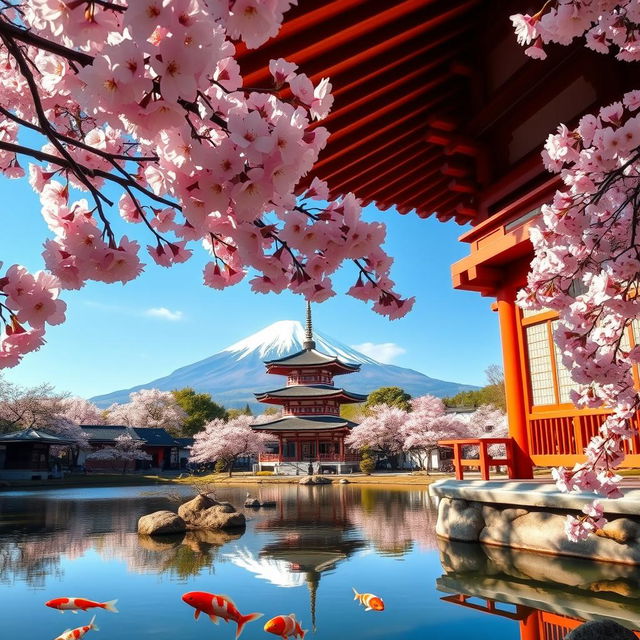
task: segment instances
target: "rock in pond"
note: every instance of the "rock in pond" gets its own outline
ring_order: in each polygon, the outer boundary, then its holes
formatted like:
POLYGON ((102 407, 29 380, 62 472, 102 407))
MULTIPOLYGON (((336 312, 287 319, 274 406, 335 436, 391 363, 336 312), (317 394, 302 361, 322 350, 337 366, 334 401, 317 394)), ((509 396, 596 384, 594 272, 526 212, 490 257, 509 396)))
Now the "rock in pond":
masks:
POLYGON ((339 480, 340 485, 341 484, 348 484, 351 482, 348 479, 344 478, 343 478, 339 480))
POLYGON ((198 495, 197 497, 180 506, 178 510, 178 514, 187 524, 190 529, 227 529, 240 528, 246 526, 246 520, 244 514, 237 512, 235 508, 228 502, 219 502, 204 495, 198 495))
POLYGON ((186 524, 182 517, 170 511, 162 510, 141 517, 138 522, 138 533, 144 535, 167 535, 186 532, 186 524))
POLYGON ((608 620, 602 621, 590 621, 585 623, 574 629, 566 636, 565 640, 632 640, 636 639, 635 634, 628 629, 613 621, 608 620))
POLYGON ((247 508, 259 508, 261 505, 259 500, 254 498, 247 497, 247 498, 244 503, 244 507, 247 508))
POLYGON ((302 478, 299 482, 299 484, 304 485, 311 485, 330 484, 333 482, 330 478, 322 476, 307 476, 302 478))

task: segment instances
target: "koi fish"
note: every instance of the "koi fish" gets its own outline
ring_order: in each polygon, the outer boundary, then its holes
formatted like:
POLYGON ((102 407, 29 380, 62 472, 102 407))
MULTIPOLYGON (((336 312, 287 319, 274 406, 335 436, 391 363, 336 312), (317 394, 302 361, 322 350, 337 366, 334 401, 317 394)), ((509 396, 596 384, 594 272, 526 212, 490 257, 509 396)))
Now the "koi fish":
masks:
POLYGON ((115 606, 117 602, 117 599, 102 603, 97 602, 82 598, 63 597, 53 599, 45 603, 46 606, 59 610, 62 614, 65 611, 71 611, 72 613, 77 614, 78 610, 86 611, 91 608, 101 608, 111 612, 118 613, 118 610, 115 606))
POLYGON ((376 611, 384 611, 384 603, 381 598, 369 593, 363 594, 358 593, 355 588, 353 588, 354 596, 354 600, 358 600, 365 607, 365 611, 375 610, 376 611))
POLYGON ((182 595, 182 600, 186 603, 195 608, 194 618, 197 620, 201 612, 207 614, 211 621, 218 625, 219 617, 227 622, 232 621, 237 623, 236 640, 240 636, 246 623, 253 621, 263 616, 263 613, 253 613, 246 615, 241 614, 231 599, 226 596, 213 594, 205 592, 190 592, 182 595))
POLYGON ((284 615, 277 616, 269 620, 264 627, 264 631, 281 636, 282 640, 286 640, 290 637, 303 639, 308 631, 303 629, 293 613, 286 616, 284 615))
POLYGON ((93 630, 98 631, 99 629, 95 623, 95 614, 89 624, 73 629, 68 629, 54 640, 76 640, 84 636, 88 631, 93 630))

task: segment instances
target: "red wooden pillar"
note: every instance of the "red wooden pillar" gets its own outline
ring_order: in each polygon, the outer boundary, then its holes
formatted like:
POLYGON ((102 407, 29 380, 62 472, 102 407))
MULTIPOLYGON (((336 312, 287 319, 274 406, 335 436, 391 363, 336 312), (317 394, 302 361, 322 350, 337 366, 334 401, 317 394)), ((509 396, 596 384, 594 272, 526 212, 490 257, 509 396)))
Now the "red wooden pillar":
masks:
POLYGON ((487 447, 487 444, 480 439, 480 444, 479 459, 481 476, 483 480, 489 480, 489 459, 487 447))
POLYGON ((516 287, 506 287, 499 291, 497 299, 503 355, 504 375, 507 411, 509 427, 509 434, 514 440, 513 454, 514 458, 514 474, 517 479, 528 479, 533 477, 533 467, 530 455, 524 391, 525 380, 523 378, 520 357, 518 335, 519 328, 517 319, 519 311, 515 303, 516 287))
POLYGON ((281 462, 283 461, 283 439, 281 434, 278 434, 278 461, 281 462))
POLYGON ((542 632, 540 621, 540 612, 537 610, 532 610, 527 617, 520 622, 520 628, 521 640, 544 640, 544 636, 542 632))
POLYGON ((454 465, 456 477, 457 480, 463 480, 463 467, 461 463, 462 455, 462 446, 458 443, 453 443, 454 455, 454 465))

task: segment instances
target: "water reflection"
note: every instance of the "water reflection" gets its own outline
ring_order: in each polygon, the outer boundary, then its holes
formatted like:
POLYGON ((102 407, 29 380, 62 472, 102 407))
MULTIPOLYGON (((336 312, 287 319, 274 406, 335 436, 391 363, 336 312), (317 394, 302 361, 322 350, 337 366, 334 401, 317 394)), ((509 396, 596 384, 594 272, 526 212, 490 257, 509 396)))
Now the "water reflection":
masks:
POLYGON ((632 630, 640 629, 640 572, 637 566, 592 562, 585 559, 545 555, 511 549, 439 540, 440 560, 445 573, 435 582, 438 590, 450 594, 440 599, 450 604, 513 620, 518 622, 521 640, 561 640, 572 629, 588 620, 611 619, 632 630))
MULTIPOLYGON (((177 507, 175 491, 135 489, 102 490, 105 497, 97 497, 86 489, 76 495, 65 491, 0 495, 0 583, 24 582, 32 588, 43 588, 48 577, 62 578, 61 558, 76 559, 91 550, 106 560, 122 560, 130 572, 163 574, 181 580, 205 572, 214 573, 216 562, 230 562, 273 584, 283 587, 307 585, 314 600, 322 572, 331 571, 355 552, 372 546, 380 552, 401 556, 409 552, 415 543, 422 548, 433 548, 435 544, 433 517, 425 491, 387 492, 373 489, 357 490, 352 487, 275 486, 259 488, 259 499, 276 501, 277 508, 246 512, 252 532, 260 536, 261 545, 241 545, 222 554, 220 548, 241 537, 239 533, 192 532, 176 537, 153 538, 138 536, 135 532, 138 517, 151 511, 177 507)), ((241 505, 245 489, 224 488, 218 492, 217 498, 241 505)), ((178 489, 183 501, 194 495, 190 488, 178 489)))

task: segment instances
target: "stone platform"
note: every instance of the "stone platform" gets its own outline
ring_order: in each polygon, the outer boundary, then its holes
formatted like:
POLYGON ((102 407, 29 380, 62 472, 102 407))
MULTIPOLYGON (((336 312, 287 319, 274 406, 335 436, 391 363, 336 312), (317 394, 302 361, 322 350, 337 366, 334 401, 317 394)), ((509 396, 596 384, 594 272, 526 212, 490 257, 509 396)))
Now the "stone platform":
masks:
POLYGON ((640 483, 636 480, 627 481, 623 488, 624 498, 600 501, 610 521, 598 535, 576 543, 569 541, 565 535, 566 514, 579 515, 583 506, 598 497, 593 493, 567 494, 559 491, 554 484, 546 480, 515 481, 511 480, 465 480, 459 481, 448 479, 431 484, 429 492, 439 500, 436 532, 441 538, 528 550, 556 555, 564 555, 640 566, 640 483))

